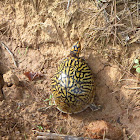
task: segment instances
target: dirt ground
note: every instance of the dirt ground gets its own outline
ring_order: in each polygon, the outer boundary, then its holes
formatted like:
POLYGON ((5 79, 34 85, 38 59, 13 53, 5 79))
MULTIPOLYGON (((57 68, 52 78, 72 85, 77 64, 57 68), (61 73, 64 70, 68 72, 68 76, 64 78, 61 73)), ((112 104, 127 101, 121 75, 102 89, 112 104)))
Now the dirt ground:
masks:
MULTIPOLYGON (((20 82, 19 86, 14 85, 10 87, 4 86, 3 90, 6 98, 6 100, 0 100, 0 139, 6 140, 35 139, 34 130, 42 131, 43 132, 48 131, 63 134, 84 137, 85 135, 85 131, 84 127, 97 120, 104 120, 122 129, 124 140, 140 140, 140 94, 139 89, 133 87, 138 87, 138 77, 135 72, 131 72, 134 60, 138 55, 140 45, 138 42, 134 42, 127 46, 123 46, 119 44, 108 41, 108 45, 101 47, 100 41, 95 44, 92 40, 96 32, 92 27, 100 27, 104 26, 105 22, 99 8, 95 5, 94 1, 86 0, 81 0, 74 1, 69 6, 67 0, 47 0, 43 1, 17 0, 4 0, 0 2, 0 41, 4 43, 14 55, 15 60, 17 63, 17 67, 14 65, 13 60, 7 50, 0 44, 0 71, 4 74, 9 71, 11 71, 18 76, 20 82), (72 44, 79 39, 83 48, 80 56, 84 57, 92 69, 96 85, 95 94, 96 92, 95 103, 102 106, 102 110, 94 112, 89 108, 82 112, 74 115, 67 115, 62 113, 50 104, 50 100, 46 101, 44 100, 50 98, 51 90, 51 78, 55 72, 60 61, 69 54, 72 44), (23 73, 29 71, 42 73, 44 76, 30 82, 27 77, 23 73)), ((135 22, 134 26, 140 26, 140 18, 138 23, 135 22)))

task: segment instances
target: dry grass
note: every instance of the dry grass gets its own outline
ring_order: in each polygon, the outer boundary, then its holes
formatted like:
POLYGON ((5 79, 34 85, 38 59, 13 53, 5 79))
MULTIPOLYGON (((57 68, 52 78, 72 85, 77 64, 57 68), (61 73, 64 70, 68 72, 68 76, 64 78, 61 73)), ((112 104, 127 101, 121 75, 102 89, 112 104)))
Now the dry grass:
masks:
POLYGON ((120 46, 125 46, 129 45, 133 43, 140 43, 140 17, 139 13, 140 3, 137 1, 127 0, 121 1, 111 0, 108 2, 99 2, 99 0, 96 0, 97 5, 99 10, 97 14, 96 15, 96 19, 93 24, 90 25, 88 32, 88 36, 87 37, 89 38, 87 46, 90 42, 99 43, 102 45, 107 45, 108 43, 112 43, 113 45, 118 44, 122 45, 120 46), (101 15, 102 16, 104 20, 104 24, 98 24, 95 25, 96 20, 98 20, 99 21, 101 17, 97 15, 101 15))
MULTIPOLYGON (((88 29, 83 32, 85 33, 81 36, 83 37, 85 41, 87 46, 91 46, 89 45, 92 41, 95 44, 99 43, 103 46, 107 45, 108 43, 112 43, 114 47, 117 43, 123 46, 127 46, 133 43, 140 43, 140 16, 139 14, 140 4, 138 0, 132 1, 134 0, 123 0, 125 1, 118 0, 120 1, 112 0, 96 0, 94 1, 98 9, 93 15, 93 9, 90 10, 88 9, 83 10, 78 12, 85 13, 91 15, 91 22, 89 25, 88 29), (101 21, 101 23, 98 22, 101 21)), ((36 14, 43 14, 39 12, 42 10, 41 9, 41 5, 45 5, 47 2, 43 0, 20 0, 23 5, 27 4, 27 3, 33 7, 36 12, 36 14)), ((82 3, 84 1, 65 0, 64 1, 60 1, 60 3, 58 3, 58 7, 61 4, 62 7, 65 7, 66 13, 72 9, 70 9, 74 4, 81 5, 78 3, 82 3)), ((0 21, 0 29, 1 35, 10 34, 10 25, 6 22, 4 22, 0 21)), ((10 4, 16 3, 16 0, 6 0, 2 3, 4 7, 7 3, 12 3, 10 4)), ((72 17, 75 13, 72 13, 72 17)))

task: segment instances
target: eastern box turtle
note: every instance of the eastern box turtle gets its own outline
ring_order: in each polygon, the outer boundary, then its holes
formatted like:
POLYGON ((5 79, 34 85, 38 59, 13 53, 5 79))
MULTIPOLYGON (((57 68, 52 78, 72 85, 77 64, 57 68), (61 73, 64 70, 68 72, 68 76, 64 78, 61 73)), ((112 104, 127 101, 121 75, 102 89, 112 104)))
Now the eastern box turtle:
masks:
POLYGON ((52 92, 55 104, 59 110, 65 113, 70 113, 68 114, 77 113, 82 111, 85 109, 90 106, 93 110, 97 110, 99 108, 93 103, 94 97, 94 82, 92 72, 85 60, 79 57, 79 53, 81 49, 81 47, 80 42, 76 42, 73 46, 69 56, 67 58, 63 59, 59 66, 57 71, 53 77, 52 80, 52 92))

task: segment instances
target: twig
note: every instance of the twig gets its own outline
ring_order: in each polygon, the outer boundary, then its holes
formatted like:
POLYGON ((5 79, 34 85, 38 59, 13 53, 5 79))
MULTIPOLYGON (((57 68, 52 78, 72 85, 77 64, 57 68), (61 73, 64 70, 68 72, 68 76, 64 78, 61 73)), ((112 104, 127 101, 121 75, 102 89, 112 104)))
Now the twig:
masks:
POLYGON ((137 21, 139 21, 139 7, 138 0, 137 1, 137 21))
MULTIPOLYGON (((95 139, 80 137, 72 136, 68 135, 64 135, 55 133, 41 132, 34 130, 33 130, 37 135, 41 135, 39 136, 37 136, 37 140, 46 140, 50 139, 55 140, 101 140, 103 139, 95 139)), ((104 140, 108 140, 110 139, 106 139, 106 137, 104 140)))
POLYGON ((115 24, 114 27, 115 25, 115 30, 114 28, 115 32, 114 30, 114 36, 113 47, 116 43, 116 36, 117 32, 116 23, 117 23, 116 16, 116 0, 114 2, 114 12, 115 16, 114 14, 115 18, 115 22, 114 20, 115 24))
POLYGON ((133 110, 133 111, 137 111, 140 110, 140 107, 135 107, 133 110))
POLYGON ((140 87, 123 87, 127 89, 138 90, 140 89, 140 87))
POLYGON ((70 0, 68 0, 67 9, 68 11, 70 4, 70 0))
POLYGON ((42 112, 44 112, 48 109, 52 107, 53 106, 47 106, 49 107, 44 107, 37 109, 37 111, 42 112))
POLYGON ((15 61, 13 53, 12 53, 6 45, 2 42, 1 41, 1 45, 5 47, 5 48, 11 56, 13 60, 15 66, 17 67, 16 61, 15 61))
POLYGON ((108 14, 105 9, 106 9, 106 8, 108 5, 108 3, 103 4, 100 2, 97 1, 99 0, 96 0, 98 4, 97 6, 99 6, 97 7, 101 9, 99 11, 94 17, 96 16, 96 20, 98 15, 99 17, 99 15, 102 11, 105 17, 106 22, 109 22, 108 14))
POLYGON ((128 137, 131 138, 133 136, 138 129, 138 128, 134 130, 136 131, 132 131, 134 132, 128 137))
POLYGON ((18 123, 17 121, 16 123, 12 129, 11 132, 14 130, 18 123))
POLYGON ((129 81, 136 82, 136 83, 140 81, 132 79, 131 79, 120 79, 119 82, 124 81, 129 81))

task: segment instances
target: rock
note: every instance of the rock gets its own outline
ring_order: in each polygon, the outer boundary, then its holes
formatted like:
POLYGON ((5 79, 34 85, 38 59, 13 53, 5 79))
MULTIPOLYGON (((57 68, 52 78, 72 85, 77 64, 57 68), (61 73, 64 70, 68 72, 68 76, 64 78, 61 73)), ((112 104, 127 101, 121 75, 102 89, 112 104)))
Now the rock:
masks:
POLYGON ((120 140, 122 137, 122 131, 119 127, 115 126, 114 126, 111 124, 102 120, 100 121, 91 122, 88 126, 85 127, 86 131, 85 137, 89 137, 94 139, 105 138, 103 137, 108 138, 112 140, 120 140))
POLYGON ((13 74, 12 76, 11 74, 12 83, 17 86, 19 85, 19 80, 17 76, 13 74))
POLYGON ((7 82, 7 86, 15 85, 18 86, 19 84, 19 79, 12 71, 8 71, 8 72, 3 75, 3 77, 6 84, 7 82))

